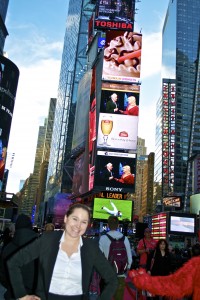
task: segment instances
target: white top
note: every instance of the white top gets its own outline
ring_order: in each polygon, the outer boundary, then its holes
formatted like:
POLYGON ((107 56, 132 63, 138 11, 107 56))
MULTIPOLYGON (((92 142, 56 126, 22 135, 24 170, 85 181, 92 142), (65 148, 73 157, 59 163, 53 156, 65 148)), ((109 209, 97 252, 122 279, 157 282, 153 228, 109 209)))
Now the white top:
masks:
POLYGON ((81 261, 80 248, 83 244, 82 238, 80 236, 80 242, 78 248, 78 252, 74 253, 69 257, 68 257, 67 253, 62 250, 61 248, 61 244, 64 240, 64 232, 63 234, 60 241, 59 249, 54 268, 51 281, 49 292, 54 294, 63 295, 81 295, 83 294, 82 287, 82 268, 81 261))

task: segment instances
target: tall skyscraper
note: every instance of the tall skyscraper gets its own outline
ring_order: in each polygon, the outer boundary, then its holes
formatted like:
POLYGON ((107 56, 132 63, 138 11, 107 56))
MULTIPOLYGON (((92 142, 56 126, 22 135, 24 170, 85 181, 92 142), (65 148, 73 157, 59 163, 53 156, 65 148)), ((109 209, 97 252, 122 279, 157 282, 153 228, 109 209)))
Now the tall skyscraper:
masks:
POLYGON ((74 162, 71 158, 71 148, 73 132, 75 112, 76 106, 78 85, 80 80, 87 68, 87 58, 86 54, 88 35, 88 23, 94 9, 94 1, 88 0, 70 0, 66 26, 60 75, 56 110, 51 149, 47 180, 47 187, 45 197, 47 201, 49 197, 54 196, 57 192, 64 191, 70 192, 72 187, 73 167, 74 162))
POLYGON ((156 132, 157 136, 156 155, 156 168, 155 175, 158 181, 162 178, 162 184, 163 196, 175 194, 181 195, 183 200, 183 209, 186 211, 189 207, 189 197, 191 193, 191 169, 190 158, 200 152, 200 133, 199 135, 200 121, 199 78, 199 69, 200 33, 199 29, 200 23, 200 4, 199 0, 189 1, 191 0, 178 0, 172 1, 170 0, 163 28, 163 47, 162 76, 163 80, 162 87, 162 98, 158 101, 157 118, 157 127, 156 132), (159 139, 159 135, 163 138, 159 139))
POLYGON ((7 11, 9 0, 1 0, 0 3, 0 54, 3 54, 3 50, 6 37, 8 34, 7 27, 6 29, 5 22, 7 11))

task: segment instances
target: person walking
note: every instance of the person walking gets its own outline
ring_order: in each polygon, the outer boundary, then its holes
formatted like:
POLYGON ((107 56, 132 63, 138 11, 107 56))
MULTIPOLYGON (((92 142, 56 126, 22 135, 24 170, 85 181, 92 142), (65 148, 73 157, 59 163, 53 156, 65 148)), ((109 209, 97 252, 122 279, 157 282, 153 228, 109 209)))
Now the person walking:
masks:
POLYGON ((48 232, 48 234, 44 234, 30 244, 19 251, 8 260, 7 264, 11 282, 15 297, 21 300, 89 300, 89 288, 92 276, 93 269, 95 268, 105 282, 105 286, 100 295, 100 300, 111 300, 114 293, 117 287, 117 278, 114 271, 100 250, 97 244, 93 240, 83 236, 85 233, 90 221, 90 208, 82 203, 77 203, 70 206, 64 217, 64 230, 48 232), (37 258, 39 259, 38 274, 38 281, 35 294, 28 295, 25 288, 21 272, 22 266, 37 258))
POLYGON ((151 236, 151 230, 150 228, 146 228, 144 231, 144 238, 143 238, 138 242, 137 251, 137 252, 139 255, 140 256, 139 267, 146 268, 148 256, 154 250, 156 246, 156 240, 154 240, 151 236))
MULTIPOLYGON (((149 256, 147 260, 147 266, 146 268, 148 273, 152 276, 165 276, 170 274, 172 270, 171 267, 171 259, 168 247, 168 244, 166 240, 164 239, 160 239, 157 243, 155 250, 149 256)), ((159 296, 154 296, 156 297, 152 297, 149 299, 158 300, 160 299, 159 296)))
POLYGON ((130 269, 132 262, 132 254, 130 244, 128 238, 123 236, 122 232, 117 231, 119 225, 119 221, 117 217, 115 216, 109 216, 108 221, 108 226, 110 230, 107 234, 101 236, 99 242, 99 246, 101 250, 104 254, 107 259, 109 259, 109 255, 111 243, 112 243, 111 240, 114 239, 120 240, 124 237, 124 242, 126 252, 127 256, 127 267, 125 271, 121 274, 117 274, 118 276, 118 287, 113 297, 114 300, 122 300, 124 295, 125 285, 126 271, 130 269), (110 237, 112 238, 110 240, 109 236, 110 237))
MULTIPOLYGON (((33 231, 31 222, 30 217, 24 214, 20 214, 17 219, 15 226, 15 232, 13 237, 9 244, 4 248, 2 254, 0 264, 0 281, 3 286, 7 289, 4 295, 4 299, 10 300, 15 298, 12 291, 12 287, 10 283, 9 276, 6 263, 9 258, 20 249, 37 238, 39 236, 33 231)), ((24 286, 27 293, 33 293, 36 286, 36 282, 37 278, 36 276, 37 264, 36 260, 22 267, 22 277, 24 282, 24 286)))

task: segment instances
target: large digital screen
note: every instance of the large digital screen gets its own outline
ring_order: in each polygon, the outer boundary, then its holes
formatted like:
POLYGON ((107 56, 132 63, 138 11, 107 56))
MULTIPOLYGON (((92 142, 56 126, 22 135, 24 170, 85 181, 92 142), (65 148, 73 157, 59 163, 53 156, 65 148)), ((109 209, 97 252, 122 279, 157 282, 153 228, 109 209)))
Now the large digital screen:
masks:
POLYGON ((127 32, 115 31, 111 30, 106 32, 106 42, 104 50, 103 66, 102 77, 103 80, 110 81, 127 82, 129 83, 138 82, 140 77, 141 62, 142 40, 142 34, 134 32, 127 32))
POLYGON ((105 113, 109 113, 123 115, 134 116, 138 116, 139 114, 139 98, 140 94, 136 85, 134 85, 137 89, 135 91, 131 89, 129 85, 120 84, 119 83, 115 89, 109 87, 108 89, 102 87, 101 100, 100 112, 105 113))
POLYGON ((91 84, 92 74, 91 70, 87 71, 79 83, 77 99, 76 110, 74 126, 73 138, 72 143, 72 154, 77 154, 81 152, 85 147, 86 142, 86 138, 88 135, 87 129, 88 127, 88 117, 90 105, 90 94, 91 84))
POLYGON ((112 215, 117 216, 119 220, 128 219, 130 222, 132 219, 132 206, 133 202, 129 200, 117 200, 101 198, 94 198, 93 217, 95 219, 105 219, 107 220, 110 215, 112 215))
POLYGON ((196 214, 184 214, 172 213, 172 211, 169 215, 168 229, 168 233, 171 234, 191 235, 195 235, 196 233, 197 228, 196 227, 196 214))
POLYGON ((102 148, 110 149, 108 148, 116 149, 131 150, 136 151, 137 147, 138 125, 138 116, 134 116, 114 114, 100 113, 99 120, 98 128, 97 147, 102 148))
POLYGON ((11 125, 14 107, 15 103, 15 99, 18 81, 19 75, 19 71, 17 67, 11 61, 4 57, 0 55, 0 192, 1 190, 2 182, 4 174, 6 159, 7 148, 9 139, 11 125))
POLYGON ((97 0, 96 6, 95 19, 95 29, 118 29, 124 30, 133 31, 134 15, 135 1, 133 0, 97 0))
POLYGON ((97 156, 96 158, 95 169, 94 190, 99 191, 106 191, 122 193, 127 193, 129 192, 134 193, 135 189, 135 182, 136 160, 136 154, 123 153, 117 152, 97 151, 97 156))
POLYGON ((179 196, 167 196, 169 197, 164 197, 163 200, 163 205, 167 207, 170 206, 174 207, 181 208, 181 197, 179 196))

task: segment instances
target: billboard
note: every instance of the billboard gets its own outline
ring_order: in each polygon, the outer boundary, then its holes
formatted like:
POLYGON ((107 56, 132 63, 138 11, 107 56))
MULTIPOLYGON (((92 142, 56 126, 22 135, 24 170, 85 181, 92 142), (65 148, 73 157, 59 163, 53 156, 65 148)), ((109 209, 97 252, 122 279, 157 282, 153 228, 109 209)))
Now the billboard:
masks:
POLYGON ((136 154, 125 153, 117 152, 97 151, 97 155, 95 165, 94 188, 95 191, 106 191, 122 193, 127 193, 129 192, 133 193, 135 190, 135 182, 136 160, 136 154))
POLYGON ((110 85, 107 84, 103 84, 102 87, 101 99, 100 112, 105 113, 112 113, 122 115, 127 115, 138 116, 139 114, 139 86, 135 84, 130 86, 125 84, 116 84, 114 89, 111 83, 110 85), (132 95, 135 99, 129 99, 132 95))
POLYGON ((94 198, 93 217, 95 219, 103 219, 107 220, 110 215, 112 215, 117 216, 119 220, 128 219, 130 222, 132 219, 132 208, 133 202, 129 200, 117 200, 101 198, 94 198))
POLYGON ((89 191, 93 189, 94 181, 95 160, 96 152, 96 105, 96 70, 97 69, 93 68, 92 73, 92 78, 90 96, 90 102, 89 121, 89 168, 89 172, 88 189, 89 191))
POLYGON ((138 117, 136 116, 118 115, 112 114, 100 113, 98 130, 97 145, 98 148, 107 148, 107 149, 111 148, 117 150, 117 149, 128 150, 135 150, 136 152, 137 146, 138 123, 138 117))
POLYGON ((141 62, 142 40, 142 33, 131 32, 115 31, 111 30, 106 32, 106 42, 104 50, 103 67, 102 75, 102 79, 106 81, 112 81, 125 82, 129 83, 138 82, 140 77, 141 62))
POLYGON ((19 75, 19 71, 17 67, 11 61, 4 57, 0 55, 0 186, 3 179, 5 167, 8 142, 9 138, 12 119, 15 102, 15 99, 18 81, 19 75))
POLYGON ((164 197, 163 200, 163 205, 167 207, 172 207, 181 208, 182 198, 183 197, 177 196, 166 196, 168 197, 164 197))
POLYGON ((72 154, 76 153, 84 149, 85 147, 86 138, 88 134, 87 132, 88 124, 88 118, 90 102, 90 94, 91 82, 92 74, 91 70, 86 72, 81 80, 78 87, 78 91, 76 109, 73 137, 72 144, 72 154))
POLYGON ((95 29, 112 29, 122 30, 133 31, 134 19, 135 1, 131 0, 97 0, 96 6, 95 19, 95 23, 94 25, 95 29))

